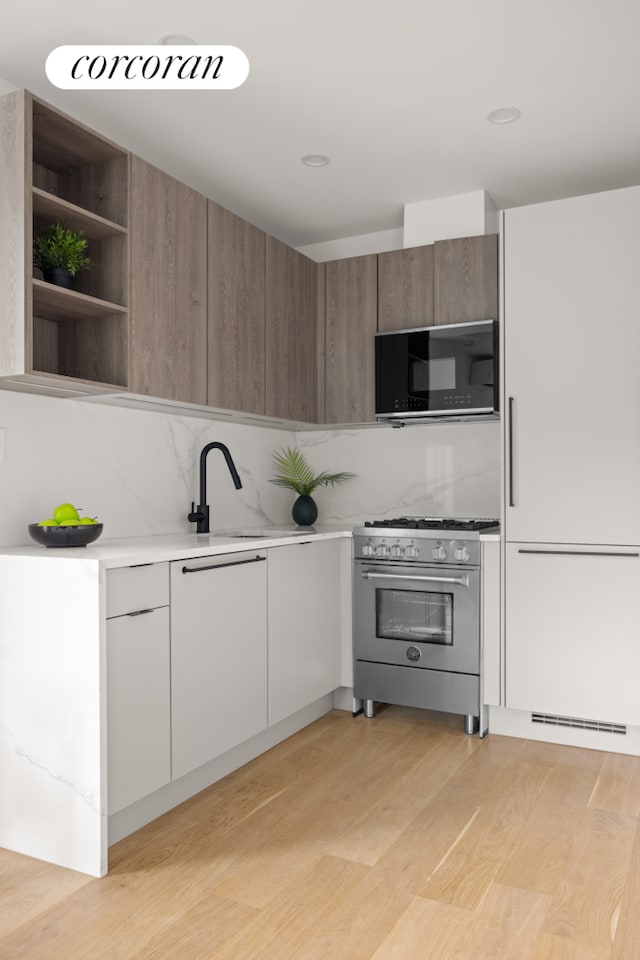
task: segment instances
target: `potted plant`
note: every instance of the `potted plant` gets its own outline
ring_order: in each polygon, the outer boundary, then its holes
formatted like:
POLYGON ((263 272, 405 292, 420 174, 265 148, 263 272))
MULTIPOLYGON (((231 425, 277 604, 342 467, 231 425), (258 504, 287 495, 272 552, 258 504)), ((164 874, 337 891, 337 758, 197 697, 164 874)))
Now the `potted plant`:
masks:
POLYGON ((356 476, 349 472, 328 473, 324 472, 315 475, 311 467, 303 455, 297 450, 288 447, 273 455, 273 459, 276 476, 270 481, 276 485, 291 489, 299 495, 293 506, 292 517, 299 526, 308 526, 314 523, 318 514, 317 506, 311 495, 316 488, 322 486, 341 484, 356 476))
POLYGON ((71 288, 72 280, 80 269, 90 269, 93 265, 90 258, 86 256, 87 240, 82 231, 76 231, 57 220, 43 229, 34 237, 33 250, 34 265, 40 268, 46 281, 60 286, 71 288))

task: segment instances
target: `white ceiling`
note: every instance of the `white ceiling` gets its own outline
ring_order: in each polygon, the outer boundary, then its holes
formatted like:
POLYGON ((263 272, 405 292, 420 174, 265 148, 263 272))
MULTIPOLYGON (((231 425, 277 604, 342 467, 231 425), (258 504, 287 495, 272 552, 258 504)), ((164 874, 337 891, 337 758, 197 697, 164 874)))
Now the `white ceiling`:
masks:
POLYGON ((401 227, 404 203, 486 189, 499 208, 640 183, 640 1, 636 0, 403 0, 376 4, 366 0, 228 0, 224 3, 112 0, 101 5, 58 0, 54 6, 41 0, 18 4, 4 7, 0 46, 0 76, 60 107, 293 246, 401 227), (63 91, 51 86, 44 73, 45 58, 56 46, 72 43, 154 43, 168 33, 186 33, 202 44, 232 44, 244 50, 250 61, 249 80, 235 91, 143 92, 63 91), (495 127, 484 119, 491 109, 515 104, 523 114, 517 123, 495 127), (327 168, 309 169, 299 159, 309 153, 327 153, 333 160, 327 168))

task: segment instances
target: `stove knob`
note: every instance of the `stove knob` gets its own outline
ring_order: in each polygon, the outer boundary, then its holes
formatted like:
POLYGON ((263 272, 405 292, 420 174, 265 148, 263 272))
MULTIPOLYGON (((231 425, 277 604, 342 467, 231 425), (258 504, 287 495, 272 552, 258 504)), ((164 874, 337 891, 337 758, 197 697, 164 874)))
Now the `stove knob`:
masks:
POLYGON ((362 548, 362 555, 365 557, 370 557, 375 553, 375 549, 371 543, 365 543, 362 548))
POLYGON ((400 558, 404 555, 404 548, 399 544, 393 544, 390 549, 390 553, 391 557, 395 559, 400 558))
POLYGON ((446 550, 442 544, 439 544, 432 548, 432 556, 434 560, 446 560, 446 550))
POLYGON ((465 545, 461 545, 456 548, 454 554, 456 561, 467 562, 469 559, 469 551, 465 545))
POLYGON ((415 559, 418 555, 419 552, 416 546, 412 545, 408 545, 404 550, 404 556, 408 559, 415 559))
POLYGON ((389 547, 385 544, 379 544, 375 549, 375 553, 377 557, 385 557, 389 555, 389 547))

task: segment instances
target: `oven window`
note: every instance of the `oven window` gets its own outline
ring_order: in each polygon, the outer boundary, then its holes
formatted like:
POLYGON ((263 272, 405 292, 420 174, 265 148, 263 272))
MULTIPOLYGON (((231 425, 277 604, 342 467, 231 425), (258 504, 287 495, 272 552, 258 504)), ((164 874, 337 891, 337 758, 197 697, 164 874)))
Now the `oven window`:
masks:
POLYGON ((379 588, 376 592, 376 637, 404 641, 452 645, 453 641, 453 593, 379 588))

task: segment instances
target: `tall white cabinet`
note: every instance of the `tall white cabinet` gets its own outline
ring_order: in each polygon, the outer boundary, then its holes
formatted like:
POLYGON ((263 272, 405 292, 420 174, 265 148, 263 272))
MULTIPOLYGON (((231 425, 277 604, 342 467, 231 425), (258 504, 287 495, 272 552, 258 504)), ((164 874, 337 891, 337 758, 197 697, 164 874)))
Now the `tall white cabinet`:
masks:
POLYGON ((637 679, 640 662, 640 186, 505 211, 503 227, 504 281, 503 320, 504 337, 505 589, 506 706, 596 721, 640 724, 637 679))

